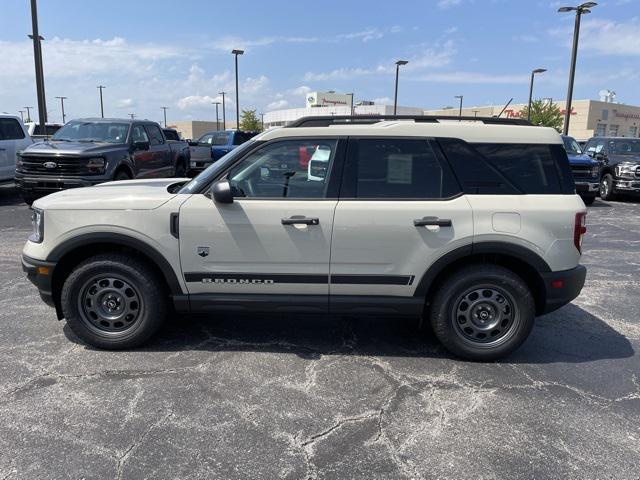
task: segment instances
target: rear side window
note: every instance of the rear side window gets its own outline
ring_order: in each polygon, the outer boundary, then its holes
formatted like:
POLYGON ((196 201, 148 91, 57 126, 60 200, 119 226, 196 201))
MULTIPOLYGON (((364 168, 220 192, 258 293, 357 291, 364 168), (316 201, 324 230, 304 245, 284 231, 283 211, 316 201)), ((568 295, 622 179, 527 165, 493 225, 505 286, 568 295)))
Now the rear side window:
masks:
POLYGON ((163 130, 164 133, 167 140, 178 141, 180 140, 179 136, 177 132, 172 130, 163 130))
POLYGON ((535 144, 487 144, 483 143, 473 145, 476 150, 483 155, 486 160, 514 185, 525 194, 554 194, 571 193, 566 190, 573 190, 572 185, 565 185, 563 170, 564 166, 558 164, 564 162, 570 175, 566 153, 561 145, 535 144))
POLYGON ((18 121, 12 118, 4 118, 0 120, 0 140, 7 140, 24 139, 25 137, 23 130, 18 121))
POLYGON ((157 126, 153 125, 146 125, 145 128, 149 136, 150 141, 150 145, 159 145, 164 143, 164 139, 160 130, 157 126))
POLYGON ((448 165, 440 161, 429 140, 423 139, 389 139, 352 139, 349 144, 349 153, 344 173, 341 197, 375 199, 439 199, 452 197, 461 192, 455 178, 448 165))

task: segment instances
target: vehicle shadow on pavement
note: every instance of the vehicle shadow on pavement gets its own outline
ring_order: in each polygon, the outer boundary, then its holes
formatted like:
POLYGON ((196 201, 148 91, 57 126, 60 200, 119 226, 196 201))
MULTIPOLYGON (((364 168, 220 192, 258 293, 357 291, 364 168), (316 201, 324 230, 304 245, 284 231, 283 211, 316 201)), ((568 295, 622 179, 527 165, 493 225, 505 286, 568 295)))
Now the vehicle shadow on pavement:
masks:
POLYGON ((0 206, 8 206, 24 204, 22 199, 17 188, 13 185, 2 185, 0 188, 0 206))
MULTIPOLYGON (((443 358, 453 358, 438 342, 426 324, 420 330, 417 319, 403 318, 374 318, 330 316, 254 315, 221 314, 214 317, 200 316, 178 316, 171 319, 153 340, 139 351, 162 351, 171 352, 205 350, 210 351, 241 351, 287 353, 311 359, 326 355, 344 355, 443 358)), ((603 321, 572 304, 537 320, 532 334, 521 348, 500 363, 519 363, 540 364, 560 362, 569 363, 580 363, 606 359, 626 358, 635 355, 629 340, 603 321)), ((71 341, 80 342, 66 325, 65 333, 71 341)))

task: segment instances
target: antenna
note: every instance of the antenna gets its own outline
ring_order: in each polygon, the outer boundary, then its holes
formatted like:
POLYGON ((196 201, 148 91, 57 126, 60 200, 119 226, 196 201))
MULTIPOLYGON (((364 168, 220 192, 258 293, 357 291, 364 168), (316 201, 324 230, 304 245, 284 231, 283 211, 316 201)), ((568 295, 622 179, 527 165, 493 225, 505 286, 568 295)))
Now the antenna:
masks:
POLYGON ((503 113, 513 100, 513 96, 506 104, 499 114, 498 113, 497 118, 500 118, 503 113))

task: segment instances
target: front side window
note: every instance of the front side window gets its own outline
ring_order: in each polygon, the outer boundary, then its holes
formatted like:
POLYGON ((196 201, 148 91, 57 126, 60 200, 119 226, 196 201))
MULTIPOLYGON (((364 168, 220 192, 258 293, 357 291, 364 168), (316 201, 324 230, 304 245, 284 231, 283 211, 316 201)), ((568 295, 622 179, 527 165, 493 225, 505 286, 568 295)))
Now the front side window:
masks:
POLYGON ((581 154, 582 152, 581 148, 577 142, 573 137, 563 136, 563 141, 565 149, 569 154, 581 154))
POLYGON ((258 149, 231 169, 227 176, 235 197, 258 198, 325 198, 331 162, 335 156, 337 141, 324 139, 320 140, 310 140, 305 139, 275 142, 258 149))
POLYGON ((460 189, 455 178, 447 165, 441 162, 427 139, 390 139, 360 139, 351 141, 349 145, 350 152, 345 171, 344 181, 347 186, 346 192, 352 187, 354 198, 378 199, 436 199, 449 198, 459 193, 460 189))
POLYGON ((205 134, 196 141, 199 143, 205 143, 211 145, 212 143, 213 138, 213 134, 205 134))
POLYGON ((151 146, 164 144, 164 139, 160 130, 156 125, 146 125, 145 128, 148 134, 151 146))
POLYGON ((0 120, 0 140, 10 140, 21 139, 25 138, 25 136, 22 128, 18 121, 12 118, 4 118, 0 120))

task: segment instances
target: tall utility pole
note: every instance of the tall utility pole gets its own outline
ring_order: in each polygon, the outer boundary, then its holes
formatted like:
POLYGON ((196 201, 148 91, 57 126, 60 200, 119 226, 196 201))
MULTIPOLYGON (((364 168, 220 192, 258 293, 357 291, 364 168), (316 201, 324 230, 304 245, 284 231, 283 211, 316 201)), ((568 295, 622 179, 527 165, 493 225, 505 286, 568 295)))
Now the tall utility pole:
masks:
POLYGON ((102 85, 100 85, 96 87, 99 89, 100 95, 100 101, 101 117, 104 118, 103 98, 103 94, 102 92, 106 87, 102 85))
POLYGON ((562 7, 557 10, 561 13, 575 11, 575 19, 572 50, 568 89, 566 103, 565 119, 564 123, 563 134, 568 135, 569 126, 572 107, 572 101, 577 55, 579 35, 581 15, 590 13, 592 8, 598 4, 594 2, 587 2, 575 7, 562 7))
POLYGON ((264 131, 264 113, 262 113, 260 114, 261 118, 261 130, 264 131))
POLYGON ((236 123, 237 121, 236 128, 239 129, 240 127, 240 111, 239 102, 238 69, 238 56, 244 54, 244 50, 235 49, 231 52, 235 57, 235 83, 236 105, 236 123))
POLYGON ((405 60, 399 60, 395 62, 396 66, 395 88, 394 99, 394 111, 393 115, 396 116, 397 114, 397 104, 398 88, 399 72, 399 68, 401 65, 405 65, 409 62, 405 60))
POLYGON ((22 108, 24 108, 26 109, 27 117, 27 122, 31 122, 30 111, 33 107, 26 106, 22 108))
POLYGON ((531 74, 530 85, 529 98, 528 103, 527 118, 530 122, 531 116, 531 110, 533 94, 533 90, 534 78, 535 74, 542 73, 548 71, 545 69, 540 68, 532 70, 531 74))
POLYGON ((167 128, 167 119, 166 112, 168 108, 169 107, 164 106, 160 108, 163 110, 164 122, 164 127, 167 128))
POLYGON ((64 100, 68 98, 69 97, 61 96, 57 96, 54 98, 60 99, 61 104, 62 122, 64 124, 66 123, 66 119, 64 107, 64 100))
POLYGON ((226 92, 223 91, 218 94, 222 96, 222 112, 223 126, 223 130, 226 130, 226 111, 225 100, 225 96, 227 92, 226 92))
POLYGON ((350 97, 350 116, 353 116, 354 114, 354 93, 348 93, 345 95, 349 95, 350 97))
POLYGON ((462 115, 463 95, 457 95, 453 97, 459 99, 459 118, 463 117, 462 116, 462 115))
POLYGON ((38 107, 38 113, 40 128, 42 132, 45 132, 45 125, 47 121, 47 114, 43 67, 41 41, 45 39, 39 35, 37 13, 37 0, 31 0, 32 32, 29 36, 33 42, 36 83, 38 107))
POLYGON ((220 104, 221 103, 216 101, 211 103, 214 104, 216 109, 216 131, 219 131, 219 111, 218 109, 220 104))
POLYGON ((21 118, 22 122, 24 122, 24 110, 19 110, 19 111, 21 118))
POLYGON ((130 113, 127 115, 129 115, 131 119, 134 119, 135 118, 135 114, 134 113, 130 113))

